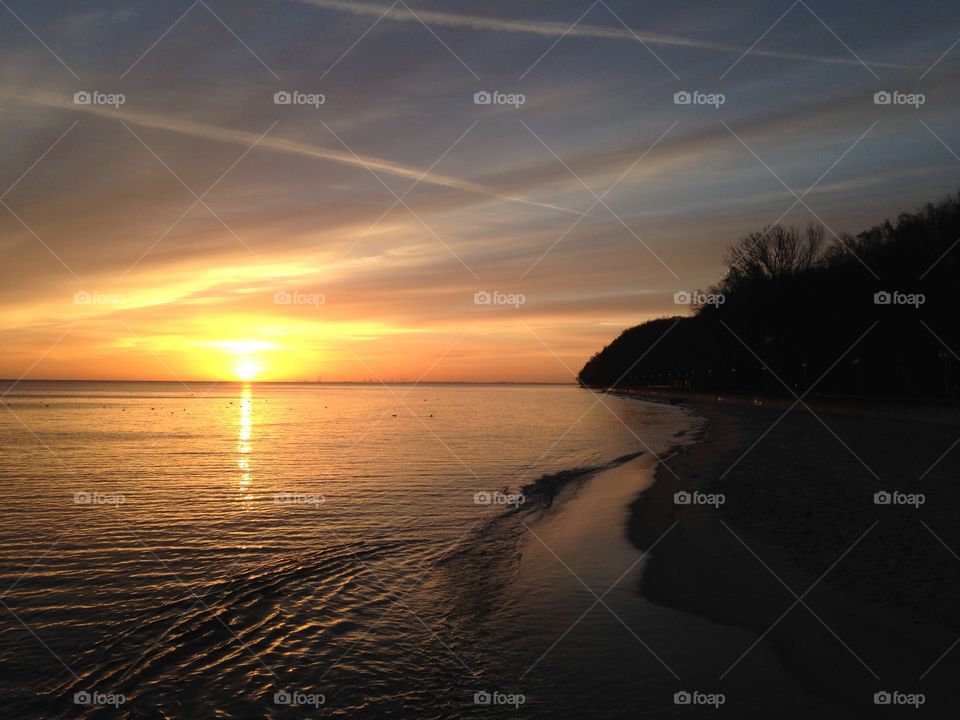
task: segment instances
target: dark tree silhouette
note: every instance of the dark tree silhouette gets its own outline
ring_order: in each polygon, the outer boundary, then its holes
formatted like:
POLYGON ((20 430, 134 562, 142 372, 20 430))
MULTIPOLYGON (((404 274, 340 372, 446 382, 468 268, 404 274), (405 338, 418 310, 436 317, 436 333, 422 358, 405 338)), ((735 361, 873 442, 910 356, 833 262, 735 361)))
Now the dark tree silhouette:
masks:
POLYGON ((816 265, 820 258, 824 242, 824 233, 821 227, 813 225, 807 226, 805 234, 795 228, 787 228, 776 225, 748 235, 727 251, 725 259, 728 268, 727 275, 723 282, 728 291, 733 290, 737 284, 762 278, 780 280, 809 271, 816 265))
POLYGON ((696 306, 692 316, 659 319, 631 328, 589 360, 578 375, 582 384, 595 387, 641 387, 662 386, 690 391, 741 393, 783 393, 810 390, 814 393, 884 396, 953 397, 960 395, 960 332, 954 296, 960 286, 960 194, 871 228, 855 236, 828 237, 821 227, 795 228, 772 226, 746 236, 726 253, 727 272, 709 292, 723 294, 725 303, 696 306))

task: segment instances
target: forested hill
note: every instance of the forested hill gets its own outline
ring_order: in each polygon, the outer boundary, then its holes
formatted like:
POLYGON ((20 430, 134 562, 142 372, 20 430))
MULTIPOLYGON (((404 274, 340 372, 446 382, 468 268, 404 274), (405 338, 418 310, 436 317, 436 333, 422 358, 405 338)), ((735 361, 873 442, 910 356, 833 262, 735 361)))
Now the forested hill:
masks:
POLYGON ((713 287, 694 293, 677 293, 676 301, 693 305, 693 315, 656 319, 627 330, 586 363, 578 375, 581 383, 595 388, 667 386, 688 391, 762 393, 810 392, 828 394, 942 397, 960 397, 960 328, 956 301, 960 288, 960 193, 852 236, 828 237, 820 226, 801 228, 772 226, 746 236, 726 252, 726 273, 713 287))

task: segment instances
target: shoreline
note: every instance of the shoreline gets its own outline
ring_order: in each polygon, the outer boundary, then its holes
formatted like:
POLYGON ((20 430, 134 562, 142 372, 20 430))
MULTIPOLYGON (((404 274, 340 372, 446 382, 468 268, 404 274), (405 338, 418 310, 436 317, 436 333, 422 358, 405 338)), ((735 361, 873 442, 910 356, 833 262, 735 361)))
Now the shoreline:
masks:
MULTIPOLYGON (((855 416, 876 419, 940 425, 960 425, 960 405, 957 401, 933 398, 920 399, 895 397, 812 395, 800 396, 808 406, 818 413, 855 416)), ((765 407, 784 411, 794 405, 796 398, 786 394, 772 395, 695 392, 669 389, 630 388, 592 389, 597 392, 605 392, 641 400, 697 408, 716 405, 739 407, 765 407)))
MULTIPOLYGON (((940 548, 955 569, 934 553, 930 571, 908 565, 917 559, 914 544, 926 534, 918 519, 945 528, 943 513, 927 512, 913 517, 871 505, 877 482, 864 467, 856 478, 850 472, 857 459, 840 464, 845 447, 804 410, 791 412, 748 451, 782 414, 783 409, 686 401, 708 423, 692 444, 681 445, 656 468, 654 484, 631 503, 626 536, 643 551, 663 536, 650 555, 640 582, 640 593, 649 601, 717 622, 749 629, 809 691, 836 706, 836 717, 886 717, 885 707, 873 705, 873 693, 885 689, 927 693, 926 712, 944 712, 957 707, 958 695, 952 684, 958 661, 947 656, 921 681, 917 678, 956 640, 956 597, 960 597, 960 563, 940 548), (708 506, 674 505, 673 494, 681 490, 723 493, 728 501, 718 509, 708 506)), ((829 415, 829 424, 857 440, 857 454, 884 449, 889 433, 914 451, 922 447, 934 460, 954 429, 902 421, 829 415), (891 425, 865 435, 867 423, 891 425)), ((923 488, 942 490, 958 461, 949 457, 925 478, 923 488)), ((735 655, 717 669, 717 675, 733 680, 740 666, 735 655)), ((875 451, 868 461, 886 469, 899 470, 879 461, 875 451)))
MULTIPOLYGON (((505 514, 504 522, 518 522, 518 562, 493 614, 522 627, 532 647, 525 644, 516 667, 530 669, 531 658, 539 681, 524 686, 530 697, 549 692, 555 701, 562 691, 562 706, 576 709, 581 717, 621 717, 625 706, 665 717, 676 715, 675 694, 686 687, 708 688, 713 665, 752 641, 748 630, 694 616, 638 597, 635 589, 643 576, 646 558, 623 532, 633 498, 654 486, 656 457, 695 437, 701 422, 685 409, 683 426, 654 442, 652 451, 633 453, 562 486, 551 504, 531 510, 531 515, 505 514), (596 674, 586 678, 577 668, 591 666, 596 674), (592 693, 601 688, 602 704, 592 693)), ((751 657, 749 677, 737 679, 732 687, 730 705, 711 717, 757 717, 749 713, 765 708, 780 717, 784 708, 802 708, 803 717, 820 717, 830 705, 806 693, 794 677, 765 648, 751 657), (779 693, 796 700, 783 701, 779 693)))

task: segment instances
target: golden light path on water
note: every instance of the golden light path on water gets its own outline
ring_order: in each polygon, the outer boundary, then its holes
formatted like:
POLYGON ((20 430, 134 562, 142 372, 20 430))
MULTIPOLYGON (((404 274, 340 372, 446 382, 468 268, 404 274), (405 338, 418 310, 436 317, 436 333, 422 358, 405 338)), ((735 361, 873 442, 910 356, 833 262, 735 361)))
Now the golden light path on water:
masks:
POLYGON ((250 386, 244 386, 241 392, 240 403, 239 434, 237 448, 238 456, 236 461, 240 471, 239 488, 240 500, 249 502, 253 500, 251 473, 251 460, 253 419, 252 410, 252 394, 250 386))

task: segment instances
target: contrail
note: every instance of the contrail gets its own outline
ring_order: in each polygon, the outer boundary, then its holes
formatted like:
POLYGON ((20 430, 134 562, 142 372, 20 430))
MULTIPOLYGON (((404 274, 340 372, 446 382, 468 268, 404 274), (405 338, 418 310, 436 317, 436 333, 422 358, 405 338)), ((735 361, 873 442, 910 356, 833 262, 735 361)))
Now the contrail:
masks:
POLYGON ((110 118, 143 127, 153 128, 190 136, 239 145, 248 148, 252 146, 314 159, 326 160, 343 165, 366 169, 450 189, 455 189, 503 200, 579 215, 577 210, 538 201, 519 195, 505 192, 477 183, 431 172, 380 158, 351 153, 269 136, 259 139, 259 134, 162 116, 125 110, 108 106, 75 104, 68 97, 45 92, 13 96, 39 105, 83 112, 105 118, 110 118))
MULTIPOLYGON (((633 41, 653 45, 686 47, 739 55, 746 54, 746 48, 721 43, 661 34, 637 31, 623 27, 578 24, 572 28, 567 24, 548 21, 536 21, 508 19, 422 10, 412 11, 398 4, 394 6, 343 0, 295 0, 299 2, 331 10, 347 12, 355 15, 379 17, 395 21, 426 23, 433 25, 492 31, 531 34, 555 38, 567 36, 633 41)), ((853 57, 812 55, 755 48, 749 53, 758 56, 832 64, 861 65, 861 61, 853 57)), ((897 69, 918 69, 907 65, 871 61, 870 66, 897 69)))

